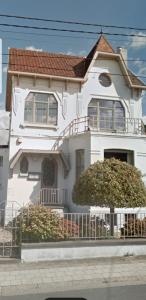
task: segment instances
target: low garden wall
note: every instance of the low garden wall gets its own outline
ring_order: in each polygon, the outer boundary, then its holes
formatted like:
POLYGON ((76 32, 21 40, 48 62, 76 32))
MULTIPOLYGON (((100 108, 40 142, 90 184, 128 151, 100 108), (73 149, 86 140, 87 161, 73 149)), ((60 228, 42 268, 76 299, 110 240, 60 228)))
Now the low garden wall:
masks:
POLYGON ((72 241, 58 242, 40 243, 22 244, 21 251, 21 258, 22 262, 32 262, 47 261, 51 261, 75 259, 101 258, 108 257, 112 257, 135 256, 141 256, 146 255, 146 239, 127 239, 125 240, 121 240, 89 241, 72 241))

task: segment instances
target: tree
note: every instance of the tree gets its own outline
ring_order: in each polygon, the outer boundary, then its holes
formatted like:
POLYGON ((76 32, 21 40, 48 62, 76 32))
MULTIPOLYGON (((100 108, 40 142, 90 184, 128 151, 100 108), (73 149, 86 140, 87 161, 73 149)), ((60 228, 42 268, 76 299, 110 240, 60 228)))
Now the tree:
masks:
POLYGON ((146 189, 142 180, 142 175, 140 171, 135 167, 125 162, 112 158, 111 159, 107 159, 102 162, 100 160, 92 165, 80 175, 80 176, 74 187, 73 196, 73 201, 77 204, 84 205, 97 206, 95 205, 109 207, 112 214, 114 211, 114 207, 122 208, 127 207, 138 207, 146 205, 146 189))

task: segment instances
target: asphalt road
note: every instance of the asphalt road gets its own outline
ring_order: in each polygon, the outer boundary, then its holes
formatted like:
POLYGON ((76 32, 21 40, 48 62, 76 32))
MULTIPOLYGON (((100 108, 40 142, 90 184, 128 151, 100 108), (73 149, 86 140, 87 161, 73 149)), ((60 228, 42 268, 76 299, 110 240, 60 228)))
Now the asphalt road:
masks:
POLYGON ((55 300, 55 297, 59 297, 59 299, 64 299, 68 300, 72 297, 75 297, 75 299, 79 297, 85 298, 87 300, 146 300, 146 285, 139 285, 135 286, 131 286, 113 287, 102 288, 82 290, 76 291, 59 292, 50 294, 38 295, 28 295, 18 296, 4 297, 0 297, 0 300, 40 300, 53 299, 55 300))

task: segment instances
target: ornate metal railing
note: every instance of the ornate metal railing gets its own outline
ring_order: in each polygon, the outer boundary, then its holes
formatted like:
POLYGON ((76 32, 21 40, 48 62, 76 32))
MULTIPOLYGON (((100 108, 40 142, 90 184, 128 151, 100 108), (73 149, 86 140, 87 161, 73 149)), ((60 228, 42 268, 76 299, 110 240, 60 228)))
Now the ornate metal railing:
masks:
POLYGON ((43 188, 40 190, 39 203, 40 205, 49 206, 63 206, 66 201, 67 194, 67 190, 66 189, 54 188, 43 188))
POLYGON ((99 132, 104 132, 128 134, 140 135, 145 133, 144 123, 143 123, 142 119, 136 118, 119 118, 115 119, 109 118, 97 118, 97 116, 86 116, 79 118, 75 119, 62 131, 54 144, 52 148, 52 150, 54 150, 58 149, 63 140, 66 136, 70 136, 80 134, 84 132, 90 131, 99 132))

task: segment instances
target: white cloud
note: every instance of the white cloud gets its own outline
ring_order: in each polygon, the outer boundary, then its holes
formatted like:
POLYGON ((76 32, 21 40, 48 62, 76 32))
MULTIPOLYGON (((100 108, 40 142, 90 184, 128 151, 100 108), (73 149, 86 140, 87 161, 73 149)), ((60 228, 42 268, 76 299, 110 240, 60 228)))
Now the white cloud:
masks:
POLYGON ((143 60, 139 59, 141 58, 136 58, 138 59, 135 59, 135 61, 133 61, 133 65, 137 68, 138 72, 138 75, 145 75, 146 73, 146 64, 144 64, 143 60))
POLYGON ((139 32, 138 31, 137 36, 133 36, 131 39, 130 45, 128 45, 132 48, 137 48, 137 49, 141 48, 146 47, 146 34, 142 33, 143 32, 139 32))
POLYGON ((82 56, 86 56, 87 54, 86 50, 82 50, 80 51, 79 51, 78 55, 82 56))
POLYGON ((86 54, 87 54, 85 50, 80 50, 79 52, 75 52, 71 50, 73 49, 69 50, 68 50, 66 54, 68 55, 79 56, 86 56, 86 54))
POLYGON ((4 66, 3 69, 3 73, 7 73, 7 66, 4 66))
POLYGON ((36 48, 33 46, 28 46, 24 48, 27 50, 36 51, 42 52, 40 51, 42 51, 44 50, 40 48, 36 48))
POLYGON ((72 50, 68 50, 66 54, 69 55, 76 55, 72 50))
POLYGON ((139 69, 138 76, 144 75, 145 77, 146 71, 146 66, 143 66, 143 67, 139 69))

